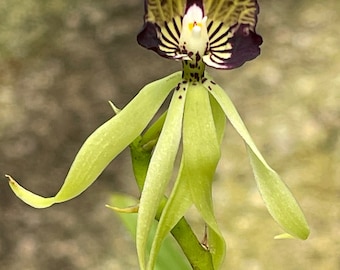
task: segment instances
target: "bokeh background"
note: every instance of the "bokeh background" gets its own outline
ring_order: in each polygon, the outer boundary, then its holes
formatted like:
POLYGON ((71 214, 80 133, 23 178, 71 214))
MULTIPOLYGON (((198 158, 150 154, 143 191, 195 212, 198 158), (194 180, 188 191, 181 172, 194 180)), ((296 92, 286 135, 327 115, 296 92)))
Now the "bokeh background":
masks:
MULTIPOLYGON (((93 130, 113 115, 107 101, 112 99, 118 107, 124 107, 143 85, 179 69, 181 64, 161 58, 137 45, 135 37, 142 24, 143 0, 105 0, 101 1, 81 0, 12 0, 0 2, 0 175, 0 264, 2 269, 12 270, 63 269, 138 269, 133 242, 115 215, 104 206, 113 192, 122 192, 139 197, 134 183, 128 153, 124 152, 109 166, 94 185, 79 197, 69 202, 42 210, 32 209, 21 202, 10 192, 4 174, 8 173, 29 189, 45 196, 52 196, 57 192, 79 147, 93 130)), ((258 30, 264 40, 260 57, 238 69, 230 71, 208 70, 226 90, 239 110, 255 141, 270 164, 275 168, 290 187, 303 208, 311 228, 309 240, 273 240, 273 236, 281 232, 266 210, 258 194, 242 141, 232 128, 228 127, 224 142, 222 158, 218 168, 214 189, 216 214, 229 248, 223 269, 262 270, 340 269, 340 50, 340 2, 336 0, 282 1, 260 0, 261 13, 259 17, 258 30)), ((203 228, 201 221, 194 212, 187 216, 197 228, 203 228)))

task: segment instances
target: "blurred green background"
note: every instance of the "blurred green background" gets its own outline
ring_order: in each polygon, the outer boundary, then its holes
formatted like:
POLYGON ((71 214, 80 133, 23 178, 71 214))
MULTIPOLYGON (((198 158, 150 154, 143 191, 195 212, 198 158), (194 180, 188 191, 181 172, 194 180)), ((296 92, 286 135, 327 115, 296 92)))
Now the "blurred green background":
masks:
MULTIPOLYGON (((219 223, 229 247, 223 269, 260 270, 340 269, 340 49, 340 2, 336 0, 284 1, 262 0, 257 32, 263 36, 262 56, 238 69, 230 71, 208 70, 226 90, 239 110, 255 141, 269 163, 275 168, 290 187, 303 208, 311 228, 311 236, 307 241, 291 240, 273 240, 274 235, 282 232, 269 216, 258 194, 243 144, 231 126, 227 128, 221 161, 218 168, 214 187, 215 207, 219 223)), ((63 0, 4 0, 0 5, 0 175, 8 173, 29 189, 45 196, 52 196, 57 192, 78 149, 89 134, 113 114, 107 102, 112 99, 118 107, 122 107, 147 83, 179 69, 180 63, 164 59, 138 46, 135 40, 142 23, 143 11, 142 1, 134 0, 73 1, 63 0)), ((11 270, 62 269, 138 269, 133 242, 115 215, 104 207, 112 192, 124 192, 138 197, 131 170, 129 157, 126 151, 114 161, 91 188, 75 200, 43 210, 32 209, 21 202, 10 192, 4 176, 0 184, 0 268, 11 270)), ((203 235, 203 223, 194 211, 188 215, 199 235, 203 235)))

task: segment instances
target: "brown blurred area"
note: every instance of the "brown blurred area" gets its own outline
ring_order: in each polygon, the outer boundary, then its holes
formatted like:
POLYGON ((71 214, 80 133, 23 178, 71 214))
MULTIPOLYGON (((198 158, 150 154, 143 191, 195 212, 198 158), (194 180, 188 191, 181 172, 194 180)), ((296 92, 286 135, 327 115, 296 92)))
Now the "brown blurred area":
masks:
MULTIPOLYGON (((24 186, 44 196, 52 196, 58 191, 76 153, 89 134, 114 114, 106 101, 111 100, 121 109, 147 83, 180 69, 181 64, 164 59, 138 46, 136 36, 142 24, 143 12, 142 0, 75 1, 12 0, 0 2, 0 173, 3 179, 0 183, 0 268, 11 270, 62 269, 138 269, 133 242, 110 210, 104 208, 112 192, 123 192, 138 196, 131 169, 128 152, 122 153, 86 192, 74 200, 42 210, 31 209, 13 195, 7 185, 5 174, 10 174, 24 186)), ((340 2, 333 0, 323 1, 280 1, 264 0, 259 2, 261 9, 257 30, 264 38, 261 57, 233 71, 208 70, 225 89, 234 101, 258 146, 269 163, 276 169, 291 188, 304 210, 311 227, 311 237, 306 241, 291 240, 283 241, 273 240, 273 236, 282 232, 267 213, 257 191, 242 141, 229 125, 225 138, 222 157, 215 181, 215 207, 219 222, 227 242, 228 250, 224 269, 270 270, 321 269, 340 269, 340 143, 339 139, 340 121, 340 29, 340 2)), ((193 213, 190 220, 197 226, 202 226, 193 213)))

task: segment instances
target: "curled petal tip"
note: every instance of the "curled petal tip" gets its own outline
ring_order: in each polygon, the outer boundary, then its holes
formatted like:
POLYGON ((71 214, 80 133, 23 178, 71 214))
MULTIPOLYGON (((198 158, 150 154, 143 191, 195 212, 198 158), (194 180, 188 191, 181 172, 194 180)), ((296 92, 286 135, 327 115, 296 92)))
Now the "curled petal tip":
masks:
POLYGON ((16 185, 19 185, 17 183, 10 175, 6 174, 5 175, 5 176, 8 180, 8 182, 10 186, 12 189, 15 188, 16 185))
POLYGON ((55 203, 56 203, 55 197, 51 197, 47 198, 40 196, 26 189, 21 186, 9 175, 5 175, 8 179, 10 187, 17 197, 27 204, 35 208, 45 208, 49 207, 55 203))

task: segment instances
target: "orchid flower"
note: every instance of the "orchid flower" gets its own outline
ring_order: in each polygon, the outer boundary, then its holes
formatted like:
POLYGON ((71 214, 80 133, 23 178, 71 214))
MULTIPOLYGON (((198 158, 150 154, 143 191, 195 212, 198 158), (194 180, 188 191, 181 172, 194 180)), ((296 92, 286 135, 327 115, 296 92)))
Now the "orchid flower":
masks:
MULTIPOLYGON (((105 168, 122 150, 130 145, 134 171, 141 193, 139 205, 132 212, 138 211, 136 242, 138 256, 141 269, 153 269, 161 243, 165 237, 176 225, 193 204, 207 225, 207 241, 203 244, 212 258, 213 269, 218 269, 223 261, 225 250, 225 243, 215 218, 213 207, 212 182, 219 159, 226 117, 245 142, 258 189, 270 214, 286 233, 276 238, 292 237, 306 240, 309 234, 309 228, 301 209, 290 191, 278 175, 267 163, 254 143, 235 107, 226 93, 205 70, 205 66, 221 69, 234 69, 259 56, 262 39, 255 31, 259 8, 256 0, 145 0, 145 10, 144 25, 137 38, 139 44, 156 52, 161 56, 182 62, 182 70, 145 86, 127 106, 121 110, 114 107, 116 115, 101 126, 87 139, 79 151, 60 190, 54 197, 44 198, 27 190, 18 184, 12 177, 8 176, 10 186, 16 195, 26 203, 37 208, 43 208, 72 199, 80 194, 94 182, 105 168), (172 97, 168 110, 148 128, 147 127, 167 97, 172 91, 172 97), (149 237, 150 228, 156 216, 159 221, 149 256, 146 243, 149 237), (175 182, 169 197, 165 200, 165 191, 169 182, 174 176, 175 182), (179 169, 174 168, 176 158, 180 159, 179 169)), ((128 209, 115 209, 124 212, 128 209)))

